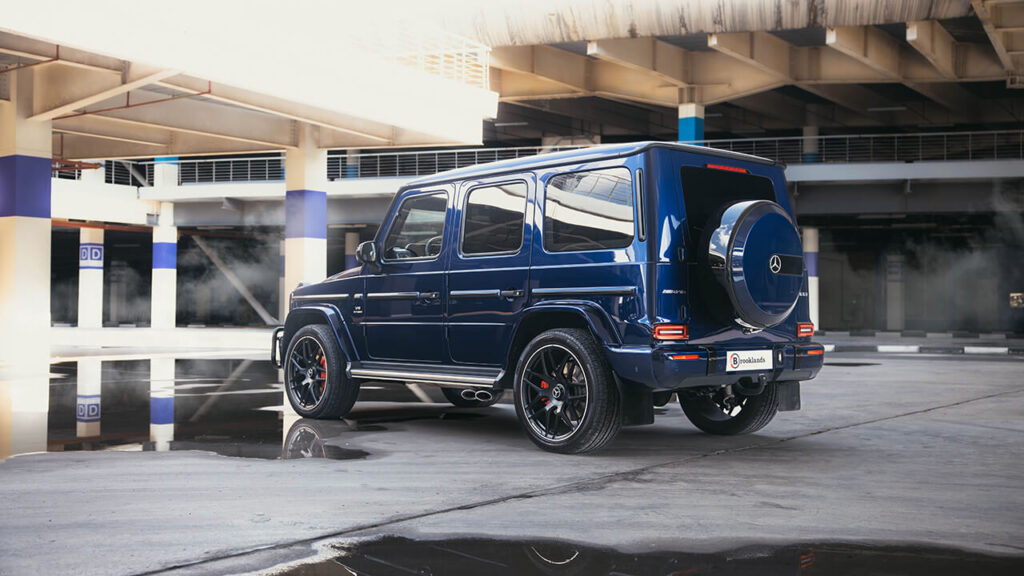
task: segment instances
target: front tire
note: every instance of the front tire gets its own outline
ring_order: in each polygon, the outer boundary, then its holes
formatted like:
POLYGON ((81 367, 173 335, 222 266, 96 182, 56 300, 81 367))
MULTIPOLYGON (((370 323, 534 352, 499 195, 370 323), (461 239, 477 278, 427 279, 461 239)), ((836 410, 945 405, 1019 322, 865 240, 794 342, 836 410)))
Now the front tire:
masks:
POLYGON ((732 396, 726 386, 705 394, 679 395, 680 404, 687 418, 700 430, 715 435, 739 435, 753 433, 765 427, 776 415, 779 405, 779 398, 776 384, 768 384, 760 395, 752 396, 732 396))
POLYGON ((583 453, 599 449, 612 440, 621 429, 620 397, 610 369, 598 344, 588 331, 580 329, 553 329, 540 334, 526 346, 518 361, 514 385, 514 402, 518 418, 531 441, 543 449, 559 453, 583 453))
POLYGON ((333 333, 327 325, 313 324, 302 327, 291 338, 284 358, 285 392, 292 407, 302 417, 318 419, 337 419, 347 414, 355 403, 359 390, 359 384, 345 376, 345 359, 333 333))

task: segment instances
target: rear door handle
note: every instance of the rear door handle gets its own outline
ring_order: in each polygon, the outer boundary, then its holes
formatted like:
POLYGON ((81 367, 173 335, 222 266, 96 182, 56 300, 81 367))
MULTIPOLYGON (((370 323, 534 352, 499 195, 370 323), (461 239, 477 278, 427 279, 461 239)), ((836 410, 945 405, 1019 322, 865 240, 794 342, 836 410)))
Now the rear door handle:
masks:
POLYGON ((501 290, 499 295, 503 298, 507 298, 509 299, 522 297, 525 293, 525 291, 520 289, 510 289, 506 290, 501 290))
POLYGON ((421 300, 436 300, 440 299, 440 293, 436 291, 430 292, 419 292, 417 297, 421 300))

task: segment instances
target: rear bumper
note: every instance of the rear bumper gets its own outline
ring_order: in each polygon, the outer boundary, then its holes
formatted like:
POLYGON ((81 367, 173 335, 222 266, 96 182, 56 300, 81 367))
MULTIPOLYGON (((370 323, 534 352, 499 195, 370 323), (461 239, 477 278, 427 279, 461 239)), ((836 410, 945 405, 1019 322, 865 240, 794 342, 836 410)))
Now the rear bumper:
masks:
POLYGON ((708 346, 675 345, 654 347, 628 347, 606 348, 606 352, 613 369, 619 377, 659 390, 667 390, 692 387, 727 385, 748 377, 756 382, 763 374, 768 382, 783 381, 801 381, 813 379, 821 369, 824 357, 824 347, 811 341, 767 344, 708 346), (732 351, 772 351, 772 369, 727 371, 727 354, 732 351))

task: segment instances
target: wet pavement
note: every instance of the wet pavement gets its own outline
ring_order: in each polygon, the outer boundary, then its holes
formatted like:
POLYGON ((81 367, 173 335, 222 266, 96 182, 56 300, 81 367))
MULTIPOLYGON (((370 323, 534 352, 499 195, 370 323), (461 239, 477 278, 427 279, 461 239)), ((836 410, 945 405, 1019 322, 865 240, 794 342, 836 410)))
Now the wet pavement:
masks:
POLYGON ((376 576, 422 575, 443 576, 474 576, 485 574, 494 576, 645 575, 671 576, 694 575, 770 576, 793 575, 861 576, 878 574, 912 576, 961 576, 969 574, 992 576, 1017 576, 1024 568, 1024 559, 984 555, 960 550, 915 546, 889 547, 836 543, 818 543, 778 547, 752 546, 712 554, 666 551, 627 553, 570 542, 549 540, 515 541, 464 539, 421 541, 390 537, 375 541, 336 547, 327 552, 334 557, 280 571, 280 576, 347 576, 369 574, 376 576))
POLYGON ((674 402, 660 409, 654 426, 627 428, 608 449, 590 456, 558 456, 538 450, 524 437, 508 399, 488 409, 450 407, 436 388, 366 383, 352 413, 340 421, 306 421, 283 409, 278 372, 260 355, 238 358, 155 357, 150 360, 102 360, 94 357, 52 364, 41 415, 10 412, 11 382, 0 382, 0 457, 0 574, 223 574, 259 571, 284 562, 296 574, 386 574, 538 573, 543 574, 870 573, 917 574, 1021 572, 1024 490, 1019 480, 1024 472, 1024 358, 830 354, 820 378, 804 385, 804 410, 780 415, 762 433, 744 437, 712 437, 695 431, 674 402), (555 564, 530 564, 530 550, 579 551, 578 560, 541 553, 555 564), (804 553, 813 553, 813 565, 798 562, 804 553))

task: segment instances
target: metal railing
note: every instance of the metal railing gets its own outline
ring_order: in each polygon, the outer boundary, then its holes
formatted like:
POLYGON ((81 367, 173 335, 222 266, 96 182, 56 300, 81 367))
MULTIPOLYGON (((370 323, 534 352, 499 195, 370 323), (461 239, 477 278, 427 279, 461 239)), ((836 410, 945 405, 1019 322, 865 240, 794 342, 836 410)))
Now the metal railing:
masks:
MULTIPOLYGON (((759 156, 788 164, 890 162, 1005 160, 1024 160, 1024 130, 1005 131, 855 135, 707 140, 692 143, 759 156)), ((501 160, 528 157, 550 152, 584 148, 589 145, 451 149, 329 154, 327 160, 327 176, 329 180, 368 178, 425 176, 448 170, 501 160)), ((283 154, 257 157, 178 160, 178 185, 230 182, 260 182, 285 180, 285 164, 283 154)), ((108 183, 139 185, 138 178, 124 164, 130 165, 152 185, 154 174, 154 161, 107 161, 105 178, 108 183)), ((61 178, 78 178, 77 173, 57 174, 61 178)))
MULTIPOLYGON (((833 163, 1024 159, 1024 130, 1009 131, 855 135, 707 140, 691 143, 760 156, 788 164, 833 163)), ((407 177, 428 175, 443 171, 492 161, 536 155, 548 152, 586 147, 578 145, 559 147, 482 148, 451 150, 360 153, 328 157, 328 178, 332 180, 350 178, 407 177)))
POLYGON ((284 159, 282 155, 265 157, 250 158, 199 159, 201 160, 184 159, 178 160, 178 179, 179 185, 210 183, 276 181, 284 180, 284 159))
POLYGON ((534 156, 544 153, 565 150, 582 148, 587 146, 574 145, 572 146, 544 147, 540 146, 530 147, 455 149, 427 151, 388 152, 360 153, 328 157, 328 180, 352 178, 409 177, 430 175, 440 172, 494 161, 534 156))
POLYGON ((928 133, 908 134, 841 135, 833 136, 707 140, 698 143, 706 146, 760 156, 789 164, 822 163, 895 162, 1024 159, 1024 130, 1006 131, 928 133))

